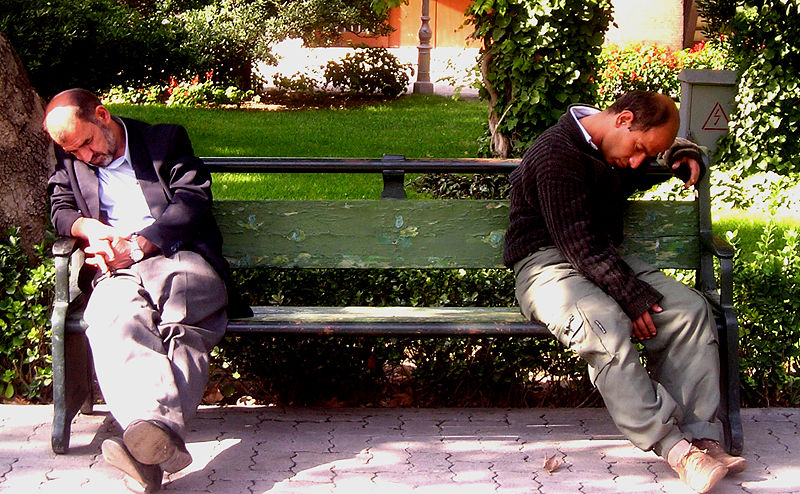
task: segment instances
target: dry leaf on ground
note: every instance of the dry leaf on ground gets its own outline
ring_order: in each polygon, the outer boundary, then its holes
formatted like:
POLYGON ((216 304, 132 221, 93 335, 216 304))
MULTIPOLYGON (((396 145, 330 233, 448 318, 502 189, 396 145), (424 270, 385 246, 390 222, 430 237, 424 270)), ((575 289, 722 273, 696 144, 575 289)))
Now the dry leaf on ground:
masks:
POLYGON ((563 463, 563 460, 555 455, 549 457, 545 454, 543 468, 548 474, 551 474, 560 468, 563 463))

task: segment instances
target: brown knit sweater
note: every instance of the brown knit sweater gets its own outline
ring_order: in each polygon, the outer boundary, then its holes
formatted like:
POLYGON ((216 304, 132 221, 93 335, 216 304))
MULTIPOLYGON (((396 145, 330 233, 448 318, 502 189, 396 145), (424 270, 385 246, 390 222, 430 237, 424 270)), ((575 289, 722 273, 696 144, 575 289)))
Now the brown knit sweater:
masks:
MULTIPOLYGON (((661 299, 662 295, 648 284, 636 278, 630 267, 622 260, 615 247, 622 239, 622 218, 627 198, 636 190, 649 188, 660 180, 644 173, 644 166, 637 169, 618 169, 605 162, 602 154, 587 142, 571 114, 568 110, 556 124, 541 135, 526 152, 519 167, 511 173, 510 224, 505 236, 504 263, 509 267, 541 247, 556 246, 576 269, 612 297, 631 319, 636 319, 661 299)), ((670 148, 672 158, 692 151, 702 164, 696 148, 688 149, 684 146, 680 153, 670 148)))

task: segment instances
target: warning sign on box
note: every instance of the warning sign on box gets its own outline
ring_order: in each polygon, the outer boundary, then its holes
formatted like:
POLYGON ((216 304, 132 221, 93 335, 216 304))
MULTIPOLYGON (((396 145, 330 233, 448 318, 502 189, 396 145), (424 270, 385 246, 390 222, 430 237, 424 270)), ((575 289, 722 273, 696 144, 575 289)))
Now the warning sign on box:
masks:
POLYGON ((728 130, 728 117, 719 102, 716 102, 702 127, 702 130, 709 131, 724 131, 728 130))

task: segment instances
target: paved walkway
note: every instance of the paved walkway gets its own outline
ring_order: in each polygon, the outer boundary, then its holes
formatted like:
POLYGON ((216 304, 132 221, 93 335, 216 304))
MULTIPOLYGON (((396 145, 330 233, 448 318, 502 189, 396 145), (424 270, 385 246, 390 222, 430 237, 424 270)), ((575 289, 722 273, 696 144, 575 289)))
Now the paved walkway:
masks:
MULTIPOLYGON (((684 493, 689 492, 665 464, 652 454, 638 451, 619 435, 603 409, 324 409, 255 407, 211 408, 202 408, 192 426, 188 447, 195 461, 189 468, 168 478, 164 488, 167 493, 343 493, 378 492, 382 494, 417 492, 430 493, 684 493), (554 455, 565 463, 550 475, 542 467, 544 457, 554 455)), ((117 432, 118 426, 102 408, 95 415, 78 417, 74 424, 70 454, 55 456, 49 446, 51 407, 0 405, 0 491, 26 494, 40 492, 113 494, 126 491, 122 475, 104 462, 98 452, 102 440, 117 432)), ((725 479, 713 493, 800 493, 800 409, 744 410, 746 453, 751 465, 746 473, 725 479)))

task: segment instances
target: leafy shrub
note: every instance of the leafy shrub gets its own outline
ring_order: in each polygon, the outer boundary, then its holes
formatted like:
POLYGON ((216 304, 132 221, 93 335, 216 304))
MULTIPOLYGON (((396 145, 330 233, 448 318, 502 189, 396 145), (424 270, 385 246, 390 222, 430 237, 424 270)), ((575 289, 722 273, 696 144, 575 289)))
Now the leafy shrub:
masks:
MULTIPOLYGON (((267 22, 274 12, 271 2, 239 0, 217 0, 203 7, 184 11, 177 15, 177 21, 189 34, 185 44, 195 58, 195 65, 187 67, 190 71, 213 72, 222 83, 246 89, 251 89, 251 67, 255 60, 272 60, 267 22)), ((170 72, 176 74, 181 72, 170 72)))
POLYGON ((734 276, 735 300, 740 326, 740 348, 742 376, 742 397, 745 406, 797 406, 800 402, 800 237, 796 229, 785 230, 782 238, 777 238, 775 224, 771 219, 764 228, 755 250, 744 259, 740 252, 734 276))
POLYGON ((32 84, 40 95, 46 98, 71 87, 82 87, 101 92, 114 84, 149 84, 164 80, 169 73, 177 73, 191 64, 191 58, 183 46, 186 40, 186 33, 181 27, 158 16, 145 16, 112 0, 5 0, 0 15, 0 27, 16 50, 28 71, 32 84))
POLYGON ((213 72, 208 72, 206 76, 206 80, 201 83, 198 74, 190 80, 178 81, 170 77, 170 83, 166 91, 169 96, 166 101, 166 106, 187 106, 191 107, 206 106, 212 104, 221 105, 230 104, 239 105, 253 96, 253 92, 249 90, 242 90, 234 86, 226 86, 217 84, 212 80, 213 72))
POLYGON ((326 84, 343 91, 355 94, 381 94, 386 97, 393 98, 405 92, 409 81, 410 64, 401 64, 397 58, 382 47, 359 47, 342 59, 329 61, 325 66, 324 75, 326 84))
POLYGON ((800 175, 785 176, 772 172, 761 172, 743 177, 732 171, 719 169, 712 171, 711 189, 712 207, 716 210, 728 210, 733 209, 746 210, 751 214, 767 214, 771 211, 781 214, 796 214, 800 209, 800 175))
POLYGON ((295 0, 294 1, 276 2, 277 11, 269 22, 269 28, 276 39, 301 38, 306 46, 324 46, 341 39, 342 30, 357 26, 359 32, 368 33, 372 35, 387 35, 393 30, 388 24, 389 7, 398 6, 401 0, 295 0))
POLYGON ((276 73, 273 77, 273 85, 280 91, 289 92, 312 93, 322 85, 320 81, 308 74, 298 72, 291 76, 285 76, 280 73, 276 73))
POLYGON ((596 78, 597 62, 608 26, 612 19, 612 8, 610 0, 547 0, 536 2, 520 0, 483 0, 473 2, 467 11, 468 22, 474 25, 472 37, 482 41, 481 57, 484 86, 480 97, 490 100, 491 109, 490 124, 492 147, 490 151, 503 156, 520 155, 541 132, 556 122, 569 102, 596 101, 596 86, 592 81, 596 78))
POLYGON ((712 69, 717 70, 733 68, 733 63, 728 55, 729 45, 725 37, 716 40, 698 43, 690 49, 673 51, 665 47, 637 43, 622 47, 615 45, 604 46, 599 59, 600 64, 599 79, 599 95, 598 106, 602 108, 609 106, 615 100, 626 92, 634 90, 645 90, 662 92, 676 100, 680 98, 681 87, 678 75, 682 69, 712 69))
POLYGON ((601 107, 607 107, 617 98, 628 91, 637 90, 656 90, 677 99, 680 93, 680 84, 677 77, 681 64, 675 52, 666 47, 651 45, 636 44, 623 47, 612 45, 604 48, 601 54, 600 61, 601 65, 599 93, 602 99, 601 107))
POLYGON ((507 199, 511 187, 506 175, 486 175, 480 174, 468 175, 446 174, 423 174, 412 181, 411 185, 415 190, 429 194, 434 198, 443 199, 457 199, 461 198, 484 199, 507 199))
POLYGON ((11 229, 0 240, 0 399, 8 399, 17 396, 32 400, 44 399, 47 388, 52 382, 51 358, 49 354, 50 331, 49 326, 50 305, 53 297, 54 273, 52 263, 44 254, 44 246, 40 246, 33 264, 21 249, 18 229, 11 229))
POLYGON ((140 87, 136 88, 129 86, 112 86, 101 98, 104 102, 109 103, 136 104, 155 104, 162 103, 166 98, 166 87, 159 85, 151 85, 153 86, 140 87))

